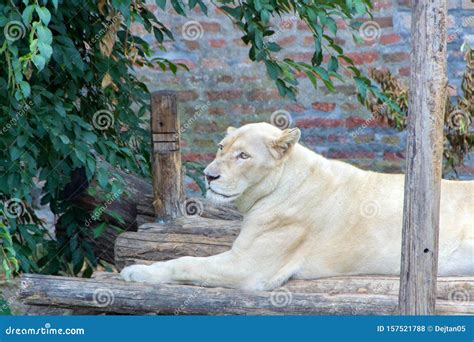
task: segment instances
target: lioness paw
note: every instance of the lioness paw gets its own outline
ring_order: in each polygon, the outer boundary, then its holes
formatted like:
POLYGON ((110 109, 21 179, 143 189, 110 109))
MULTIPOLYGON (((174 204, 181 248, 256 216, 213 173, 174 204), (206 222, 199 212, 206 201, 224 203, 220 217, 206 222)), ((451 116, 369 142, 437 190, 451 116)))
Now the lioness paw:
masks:
POLYGON ((134 265, 126 267, 121 271, 121 275, 124 280, 128 281, 143 282, 153 284, 161 284, 170 282, 170 273, 167 267, 162 263, 156 263, 152 265, 134 265))
POLYGON ((149 266, 145 265, 133 265, 131 266, 125 267, 120 273, 123 279, 127 281, 146 282, 150 281, 151 275, 149 271, 149 266))

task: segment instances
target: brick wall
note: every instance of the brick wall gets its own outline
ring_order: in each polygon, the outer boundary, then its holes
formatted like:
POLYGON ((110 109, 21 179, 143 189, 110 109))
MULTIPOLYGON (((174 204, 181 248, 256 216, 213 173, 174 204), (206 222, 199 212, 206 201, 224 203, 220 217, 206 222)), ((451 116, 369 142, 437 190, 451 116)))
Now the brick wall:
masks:
MULTIPOLYGON (((163 73, 159 70, 139 70, 139 76, 146 81, 151 90, 168 89, 178 90, 180 96, 179 107, 183 129, 183 159, 206 163, 212 159, 216 149, 216 144, 222 137, 227 125, 238 126, 252 122, 269 121, 275 111, 282 110, 291 113, 292 125, 301 128, 303 144, 328 157, 345 160, 362 168, 387 172, 401 172, 404 167, 405 135, 387 127, 371 119, 371 115, 357 101, 354 88, 350 82, 337 84, 337 93, 330 93, 322 87, 315 91, 307 79, 300 77, 300 92, 296 102, 280 98, 273 83, 266 77, 263 65, 254 64, 247 58, 248 50, 240 40, 241 33, 233 27, 228 18, 210 5, 208 17, 198 12, 190 14, 187 18, 176 16, 170 9, 168 17, 158 16, 175 34, 176 41, 167 43, 167 53, 156 49, 156 55, 187 64, 190 69, 189 73, 180 71, 176 76, 163 73)), ((410 70, 409 54, 410 48, 410 0, 397 1, 383 0, 374 2, 374 20, 379 28, 372 37, 369 30, 366 42, 362 45, 356 45, 342 22, 338 23, 339 29, 338 38, 352 59, 364 70, 370 67, 380 67, 387 68, 407 83, 410 70)), ((464 39, 474 46, 474 3, 470 0, 449 0, 449 49, 448 70, 452 96, 459 90, 461 76, 464 70, 464 62, 460 47, 464 39)), ((310 60, 312 48, 312 36, 305 26, 293 18, 288 18, 279 24, 277 43, 284 47, 284 56, 300 60, 310 60)), ((474 179, 474 154, 460 171, 461 178, 474 179)), ((153 41, 152 37, 144 36, 148 40, 153 41)), ((157 6, 149 4, 155 11, 157 6)))

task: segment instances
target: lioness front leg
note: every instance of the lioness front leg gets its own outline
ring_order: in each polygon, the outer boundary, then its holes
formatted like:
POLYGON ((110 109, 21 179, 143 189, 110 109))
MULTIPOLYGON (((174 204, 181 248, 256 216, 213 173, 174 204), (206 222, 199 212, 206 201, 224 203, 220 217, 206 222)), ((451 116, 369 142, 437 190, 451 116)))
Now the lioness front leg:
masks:
POLYGON ((184 257, 177 259, 148 265, 134 265, 124 268, 121 273, 122 277, 126 280, 158 284, 166 283, 171 284, 189 284, 213 287, 222 287, 258 290, 268 290, 279 286, 294 274, 298 269, 301 263, 298 258, 288 259, 282 257, 281 253, 282 249, 271 252, 266 248, 254 253, 248 250, 243 253, 239 253, 233 250, 210 257, 184 257))

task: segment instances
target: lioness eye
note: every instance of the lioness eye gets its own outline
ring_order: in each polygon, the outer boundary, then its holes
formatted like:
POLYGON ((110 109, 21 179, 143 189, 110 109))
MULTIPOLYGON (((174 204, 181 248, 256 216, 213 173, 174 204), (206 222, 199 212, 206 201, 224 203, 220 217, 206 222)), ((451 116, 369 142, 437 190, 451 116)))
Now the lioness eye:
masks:
POLYGON ((247 154, 248 153, 242 152, 241 152, 238 157, 238 158, 243 159, 247 159, 251 156, 247 154))
POLYGON ((223 146, 224 147, 222 144, 218 144, 218 150, 223 150, 223 146))

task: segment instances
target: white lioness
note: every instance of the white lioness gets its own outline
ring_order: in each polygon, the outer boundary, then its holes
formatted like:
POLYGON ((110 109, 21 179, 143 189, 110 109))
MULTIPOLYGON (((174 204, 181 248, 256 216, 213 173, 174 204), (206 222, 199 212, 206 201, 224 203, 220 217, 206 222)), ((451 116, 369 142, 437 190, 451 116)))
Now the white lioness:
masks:
MULTIPOLYGON (((326 159, 299 144, 300 132, 298 128, 281 130, 268 123, 248 124, 238 129, 230 128, 219 146, 216 158, 205 170, 208 186, 208 198, 223 204, 233 202, 244 216, 241 232, 230 251, 210 257, 185 257, 148 266, 136 265, 124 268, 121 273, 125 280, 153 283, 190 284, 260 290, 268 290, 279 286, 291 277, 305 279, 333 276, 365 274, 399 275, 400 260, 404 182, 404 176, 399 174, 385 174, 361 170, 346 163, 326 159)), ((439 250, 439 275, 474 275, 474 181, 453 181, 443 180, 442 187, 439 250)))

